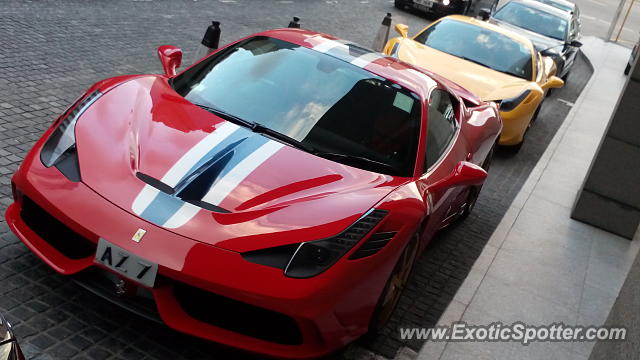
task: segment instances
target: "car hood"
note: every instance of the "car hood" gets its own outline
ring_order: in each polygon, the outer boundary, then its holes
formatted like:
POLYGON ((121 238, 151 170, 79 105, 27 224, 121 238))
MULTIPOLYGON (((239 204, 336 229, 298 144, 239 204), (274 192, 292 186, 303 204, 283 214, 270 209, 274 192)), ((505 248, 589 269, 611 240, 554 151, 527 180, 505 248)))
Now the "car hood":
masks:
POLYGON ((518 96, 530 85, 529 81, 494 70, 437 50, 409 39, 399 40, 398 58, 402 60, 421 67, 445 77, 467 89, 485 101, 495 101, 518 96))
POLYGON ((259 240, 259 235, 283 233, 312 228, 319 238, 336 235, 407 179, 371 172, 330 161, 280 143, 215 116, 187 101, 173 90, 163 76, 146 76, 125 82, 107 92, 83 114, 76 127, 77 144, 82 181, 106 199, 132 214, 171 231, 190 238, 232 250, 241 251, 308 240, 289 236, 274 237, 268 244, 259 240), (240 238, 252 239, 241 243, 240 238))
POLYGON ((553 48, 548 51, 555 53, 560 53, 564 44, 564 42, 517 26, 511 24, 506 22, 495 19, 490 20, 491 23, 506 29, 517 32, 522 35, 531 40, 534 45, 535 49, 539 52, 551 48, 553 48))

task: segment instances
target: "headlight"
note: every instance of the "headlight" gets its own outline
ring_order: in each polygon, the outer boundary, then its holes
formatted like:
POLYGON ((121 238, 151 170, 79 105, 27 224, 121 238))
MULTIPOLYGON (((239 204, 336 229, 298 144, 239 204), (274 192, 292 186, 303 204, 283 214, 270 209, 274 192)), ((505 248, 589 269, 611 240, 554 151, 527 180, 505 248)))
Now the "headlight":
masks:
POLYGON ((531 90, 527 90, 523 92, 523 93, 516 97, 508 99, 505 99, 500 102, 500 111, 504 111, 506 112, 510 111, 514 109, 520 104, 524 101, 531 92, 531 90))
POLYGON ((294 278, 308 278, 318 275, 333 265, 371 231, 387 214, 387 210, 372 209, 341 233, 333 237, 320 240, 306 242, 296 245, 289 245, 249 252, 242 254, 244 259, 252 262, 283 269, 286 276, 294 278))
POLYGON ((81 99, 78 103, 73 105, 70 110, 59 123, 49 138, 45 143, 40 153, 41 161, 46 167, 50 167, 56 164, 63 156, 67 152, 75 148, 76 141, 75 134, 75 126, 78 119, 86 109, 103 94, 96 90, 87 96, 81 99))

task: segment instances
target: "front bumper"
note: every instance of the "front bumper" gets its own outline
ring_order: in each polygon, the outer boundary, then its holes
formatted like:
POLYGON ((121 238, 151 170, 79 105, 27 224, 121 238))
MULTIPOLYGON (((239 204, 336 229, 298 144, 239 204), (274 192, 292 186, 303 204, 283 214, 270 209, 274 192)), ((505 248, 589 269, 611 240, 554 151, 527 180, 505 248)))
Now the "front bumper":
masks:
POLYGON ((72 183, 54 168, 45 168, 34 155, 35 150, 30 153, 12 180, 22 199, 10 205, 5 215, 9 227, 40 258, 59 273, 81 277, 83 286, 94 287, 94 292, 149 318, 157 317, 174 329, 199 337, 248 351, 279 358, 315 358, 338 350, 367 332, 369 320, 392 266, 395 249, 385 249, 374 257, 338 263, 321 275, 308 279, 294 279, 283 276, 282 270, 247 262, 240 254, 181 236, 131 215, 103 198, 83 183, 72 183), (158 278, 154 288, 146 288, 130 283, 136 288, 131 299, 117 297, 115 289, 110 296, 107 287, 92 282, 96 273, 108 274, 111 279, 116 275, 94 262, 96 242, 103 238, 158 265, 158 278), (36 224, 52 222, 63 225, 75 235, 46 232, 34 228, 36 224), (25 214, 34 208, 42 210, 39 216, 51 217, 45 222, 32 220, 25 214), (143 241, 137 243, 129 240, 136 229, 144 229, 148 232, 143 241), (144 301, 134 301, 143 292, 152 307, 149 312, 139 311, 144 301), (69 243, 59 240, 77 238, 69 243))

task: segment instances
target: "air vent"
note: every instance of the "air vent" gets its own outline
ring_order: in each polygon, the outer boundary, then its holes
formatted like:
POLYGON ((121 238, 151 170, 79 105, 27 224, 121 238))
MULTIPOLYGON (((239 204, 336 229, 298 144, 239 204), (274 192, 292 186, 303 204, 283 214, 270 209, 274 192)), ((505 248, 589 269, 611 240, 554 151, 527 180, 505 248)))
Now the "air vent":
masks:
POLYGON ((375 254, 383 248, 398 232, 379 232, 372 235, 349 259, 357 259, 367 257, 375 254))
POLYGON ((136 177, 147 184, 167 194, 172 195, 179 198, 184 201, 212 212, 221 213, 230 213, 230 211, 218 206, 199 200, 186 198, 186 196, 190 194, 182 191, 176 194, 176 189, 166 184, 161 181, 141 172, 137 172, 136 177))

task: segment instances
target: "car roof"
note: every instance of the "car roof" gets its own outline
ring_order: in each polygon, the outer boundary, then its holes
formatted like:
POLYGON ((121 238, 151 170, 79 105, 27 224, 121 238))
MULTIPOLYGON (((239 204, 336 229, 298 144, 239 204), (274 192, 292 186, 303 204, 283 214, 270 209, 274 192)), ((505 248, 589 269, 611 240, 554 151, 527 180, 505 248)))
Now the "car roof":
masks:
POLYGON ((297 29, 286 28, 265 31, 251 36, 266 36, 289 42, 315 50, 320 51, 360 67, 374 74, 393 81, 427 99, 431 89, 438 85, 442 86, 471 102, 478 104, 482 102, 477 96, 447 79, 424 69, 402 61, 398 59, 363 47, 349 41, 343 40, 327 34, 304 29, 297 29), (324 50, 336 45, 345 47, 343 56, 324 50))
POLYGON ((548 2, 566 6, 572 9, 571 11, 575 11, 578 7, 579 6, 575 3, 567 0, 535 0, 544 3, 548 3, 548 2))
POLYGON ((460 15, 451 15, 443 18, 438 21, 443 21, 449 19, 455 20, 466 23, 470 24, 490 30, 499 33, 508 37, 515 41, 519 42, 524 45, 528 48, 533 52, 535 52, 533 43, 530 39, 523 35, 515 31, 507 29, 503 27, 481 20, 471 17, 460 15))
POLYGON ((526 6, 532 8, 549 13, 550 14, 563 18, 568 21, 570 21, 574 14, 560 9, 551 5, 535 0, 512 0, 502 6, 504 7, 510 3, 518 3, 526 6))

